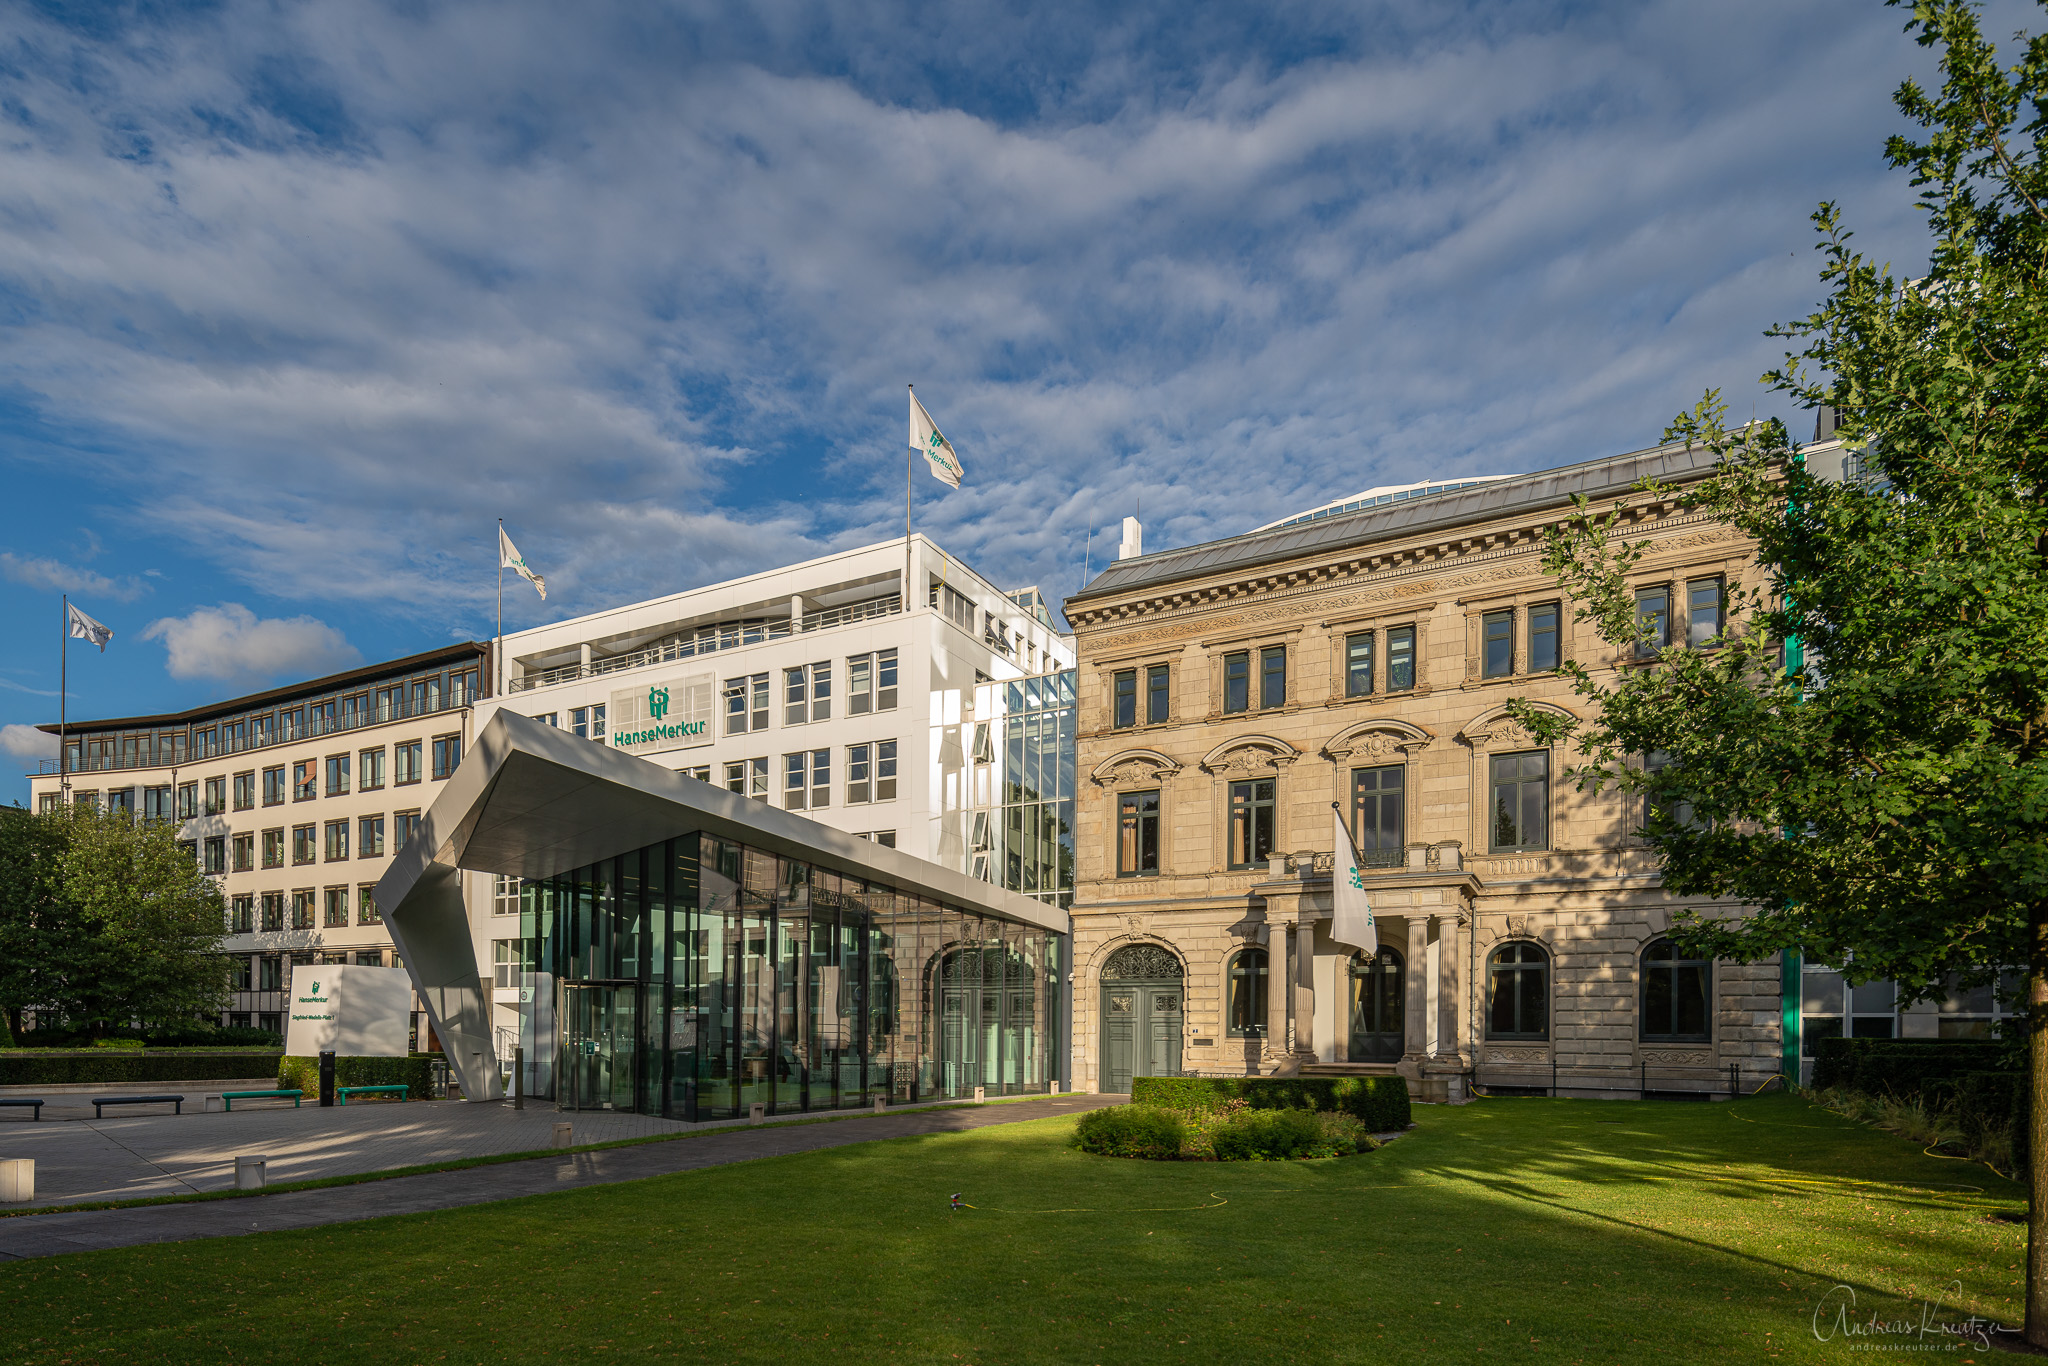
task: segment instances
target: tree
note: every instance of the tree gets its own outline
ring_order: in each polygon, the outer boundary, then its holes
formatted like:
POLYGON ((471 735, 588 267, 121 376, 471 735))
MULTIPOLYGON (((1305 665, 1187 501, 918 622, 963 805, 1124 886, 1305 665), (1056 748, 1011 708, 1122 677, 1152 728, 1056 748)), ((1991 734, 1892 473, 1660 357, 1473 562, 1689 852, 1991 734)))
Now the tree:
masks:
POLYGON ((0 809, 0 1007, 10 1038, 19 1039, 24 1011, 47 999, 41 985, 45 973, 44 948, 55 941, 62 914, 59 896, 60 863, 66 845, 65 828, 58 822, 37 818, 18 806, 0 809))
POLYGON ((1517 718, 1548 741, 1570 740, 1583 759, 1568 774, 1583 788, 1617 786, 1646 795, 1644 830, 1672 892, 1745 904, 1743 916, 1678 917, 1678 936, 1696 951, 1752 961, 1792 948, 1844 967, 1854 981, 1893 977, 1911 1000, 2023 966, 2031 1095, 2027 1340, 2048 1347, 2048 487, 2048 160, 2048 37, 2021 38, 2022 58, 2007 70, 1961 0, 1915 4, 1907 30, 1941 55, 1942 89, 1931 95, 1909 80, 1894 99, 1920 134, 1888 139, 1889 163, 1909 171, 1934 242, 1926 274, 1908 281, 1859 254, 1834 204, 1815 213, 1827 293, 1818 312, 1771 332, 1805 343, 1762 383, 1803 403, 1832 409, 1866 476, 1836 483, 1811 473, 1779 421, 1730 428, 1714 391, 1666 434, 1718 453, 1713 476, 1686 490, 1645 485, 1643 493, 1705 509, 1756 541, 1763 585, 1731 594, 1724 635, 1705 650, 1678 645, 1643 660, 1628 573, 1646 547, 1629 541, 1620 514, 1586 507, 1546 543, 1546 560, 1617 657, 1567 668, 1593 719, 1578 722, 1518 703, 1517 718))

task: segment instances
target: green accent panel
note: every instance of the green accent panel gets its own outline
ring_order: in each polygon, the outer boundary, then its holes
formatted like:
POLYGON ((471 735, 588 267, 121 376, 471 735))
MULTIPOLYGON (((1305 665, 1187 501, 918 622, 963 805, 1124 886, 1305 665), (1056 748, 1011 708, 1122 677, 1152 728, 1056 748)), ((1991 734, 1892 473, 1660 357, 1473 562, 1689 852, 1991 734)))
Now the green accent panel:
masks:
POLYGON ((1802 1045, 1801 1020, 1803 1001, 1803 955, 1790 949, 1781 951, 1782 1071, 1788 1085, 1798 1084, 1802 1045))

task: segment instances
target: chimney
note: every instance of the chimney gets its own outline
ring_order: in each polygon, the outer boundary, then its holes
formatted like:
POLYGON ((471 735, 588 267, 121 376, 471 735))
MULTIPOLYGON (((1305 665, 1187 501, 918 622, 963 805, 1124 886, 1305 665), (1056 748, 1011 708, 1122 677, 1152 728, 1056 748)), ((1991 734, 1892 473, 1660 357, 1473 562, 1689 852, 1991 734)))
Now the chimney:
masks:
POLYGON ((1124 517, 1123 522, 1123 532, 1118 554, 1119 561, 1142 556, 1142 527, 1137 517, 1124 517))

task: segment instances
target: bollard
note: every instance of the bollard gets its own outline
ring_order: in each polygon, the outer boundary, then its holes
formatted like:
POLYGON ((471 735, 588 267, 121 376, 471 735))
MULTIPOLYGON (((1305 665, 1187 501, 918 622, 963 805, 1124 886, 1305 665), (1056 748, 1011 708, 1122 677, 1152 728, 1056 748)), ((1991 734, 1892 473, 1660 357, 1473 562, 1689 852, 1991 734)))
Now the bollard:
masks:
POLYGON ((873 1100, 873 1114, 885 1114, 888 1104, 888 1099, 886 1095, 876 1095, 873 1100))
POLYGON ((235 1160, 235 1189, 240 1190, 261 1190, 265 1188, 267 1156, 237 1156, 235 1160))
POLYGON ((335 1103, 335 1063, 336 1055, 333 1050, 322 1050, 318 1056, 318 1081, 319 1103, 320 1107, 333 1107, 335 1103))
POLYGON ((1058 1080, 1052 1080, 1050 1084, 1049 1094, 1056 1096, 1060 1093, 1061 1088, 1058 1080))
POLYGON ((752 1102, 749 1111, 749 1122, 755 1124, 760 1124, 765 1122, 766 1115, 765 1110, 765 1102, 752 1102))
POLYGON ((973 1103, 979 1105, 985 1103, 985 1088, 981 1086, 975 1086, 973 1093, 973 1103))
POLYGON ((513 1108, 517 1110, 524 1110, 524 1089, 523 1046, 515 1047, 513 1078, 514 1091, 513 1108))
POLYGON ((35 1200, 35 1159, 5 1159, 0 1161, 0 1202, 21 1203, 35 1200))
POLYGON ((553 1125, 552 1144, 553 1148, 564 1149, 572 1146, 572 1124, 567 1122, 558 1122, 553 1125))

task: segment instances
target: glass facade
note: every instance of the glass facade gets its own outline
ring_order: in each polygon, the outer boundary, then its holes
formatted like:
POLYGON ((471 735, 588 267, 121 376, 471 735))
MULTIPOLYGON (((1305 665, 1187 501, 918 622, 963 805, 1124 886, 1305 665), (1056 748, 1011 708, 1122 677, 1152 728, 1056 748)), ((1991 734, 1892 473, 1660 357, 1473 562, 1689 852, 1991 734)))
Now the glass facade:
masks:
POLYGON ((862 1107, 881 1095, 898 1102, 1047 1091, 1058 1075, 1060 935, 704 836, 689 835, 522 887, 519 968, 527 1094, 554 1098, 560 1108, 629 1110, 694 1121, 746 1116, 757 1103, 770 1115, 862 1107))
POLYGON ((971 803, 967 833, 970 875, 1066 910, 1073 903, 1076 760, 1076 671, 1067 670, 1013 680, 980 684, 974 715, 991 719, 970 724, 962 745, 969 767, 964 783, 971 803))

